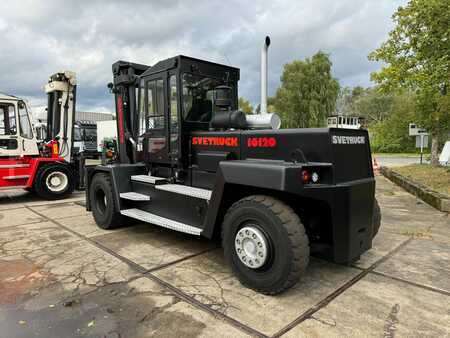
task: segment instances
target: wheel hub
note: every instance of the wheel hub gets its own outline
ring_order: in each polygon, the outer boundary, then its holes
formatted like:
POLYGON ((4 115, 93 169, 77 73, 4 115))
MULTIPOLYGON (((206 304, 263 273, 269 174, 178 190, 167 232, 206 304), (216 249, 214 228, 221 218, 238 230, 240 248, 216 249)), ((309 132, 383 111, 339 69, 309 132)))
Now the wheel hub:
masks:
POLYGON ((262 232, 254 226, 250 225, 240 229, 236 235, 235 240, 235 248, 237 255, 243 264, 250 268, 255 269, 263 266, 267 259, 268 255, 268 249, 267 242, 266 238, 262 232))
POLYGON ((64 173, 59 171, 56 171, 49 174, 46 179, 46 185, 50 191, 55 192, 60 192, 64 190, 67 187, 68 183, 68 179, 67 177, 64 173))

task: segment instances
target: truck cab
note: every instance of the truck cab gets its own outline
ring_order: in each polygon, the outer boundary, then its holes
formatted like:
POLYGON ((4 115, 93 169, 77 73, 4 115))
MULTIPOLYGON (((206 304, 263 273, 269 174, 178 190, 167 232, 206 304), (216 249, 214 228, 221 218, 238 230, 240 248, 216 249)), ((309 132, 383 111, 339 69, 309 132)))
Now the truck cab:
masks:
POLYGON ((0 94, 0 156, 14 156, 37 155, 39 154, 35 133, 33 132, 33 128, 30 109, 29 108, 24 100, 17 97, 3 94, 0 94))
POLYGON ((95 122, 87 121, 75 121, 74 126, 74 142, 73 146, 74 150, 74 155, 78 155, 82 153, 86 157, 94 157, 98 155, 97 146, 97 127, 95 122))

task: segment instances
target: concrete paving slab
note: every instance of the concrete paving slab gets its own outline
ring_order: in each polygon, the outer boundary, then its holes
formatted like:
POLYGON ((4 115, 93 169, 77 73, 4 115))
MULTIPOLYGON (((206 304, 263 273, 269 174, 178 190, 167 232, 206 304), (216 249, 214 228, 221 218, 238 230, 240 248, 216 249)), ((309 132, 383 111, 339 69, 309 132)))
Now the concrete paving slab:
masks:
POLYGON ((82 216, 68 217, 57 219, 57 222, 65 226, 75 232, 81 235, 85 236, 89 238, 102 235, 116 233, 129 229, 131 229, 134 227, 123 227, 111 230, 106 230, 102 229, 97 226, 91 212, 86 215, 82 216))
POLYGON ((230 269, 224 260, 221 250, 216 250, 210 253, 205 254, 155 272, 153 274, 198 300, 204 304, 265 334, 273 334, 289 323, 302 313, 341 286, 360 272, 359 270, 329 263, 316 259, 312 259, 303 279, 293 288, 278 296, 266 296, 244 287, 239 282, 233 275, 230 269))
POLYGON ((443 230, 448 229, 450 233, 450 224, 448 214, 440 212, 404 190, 383 177, 377 177, 377 198, 381 208, 382 214, 382 231, 410 236, 418 238, 433 238, 434 232, 440 233, 439 229, 443 230))
POLYGON ((32 223, 41 222, 45 220, 37 214, 26 208, 18 208, 20 209, 4 210, 0 210, 0 228, 32 223))
POLYGON ((86 294, 74 294, 69 297, 55 284, 47 289, 52 291, 48 294, 38 294, 17 304, 8 306, 0 305, 0 324, 3 333, 8 337, 24 337, 37 336, 50 338, 55 337, 146 337, 242 337, 246 336, 243 332, 203 311, 181 300, 156 283, 144 277, 125 282, 117 283, 97 288, 86 294), (58 299, 52 299, 49 294, 58 295, 58 299))
MULTIPOLYGON (((15 256, 15 255, 25 257, 36 252, 42 252, 49 248, 56 246, 61 246, 63 247, 68 244, 79 240, 77 237, 68 232, 63 230, 55 224, 51 222, 41 222, 39 223, 35 223, 11 227, 0 228, 0 257, 15 256)), ((26 211, 30 210, 24 209, 26 211)))
POLYGON ((282 337, 395 337, 443 337, 450 336, 450 297, 444 296, 438 293, 422 289, 415 286, 381 276, 369 274, 338 297, 332 302, 292 329, 282 337))
POLYGON ((122 231, 92 237, 91 239, 114 251, 120 255, 129 259, 147 269, 152 269, 186 257, 200 253, 217 247, 218 244, 209 240, 173 231, 149 224, 142 224, 137 226, 127 228, 122 231))
POLYGON ((396 277, 405 280, 431 287, 448 292, 450 295, 450 245, 428 240, 421 240, 415 239, 397 252, 391 257, 376 268, 375 271, 380 272, 386 275, 396 277))
POLYGON ((34 211, 38 212, 43 215, 51 219, 59 219, 67 217, 72 217, 77 216, 75 217, 85 216, 89 214, 86 210, 86 208, 77 204, 74 202, 71 202, 62 204, 56 203, 29 207, 34 211))
POLYGON ((76 191, 66 199, 56 200, 45 200, 34 194, 22 189, 14 189, 10 190, 4 190, 0 191, 0 210, 5 210, 27 206, 32 206, 50 204, 66 203, 68 202, 83 201, 85 198, 85 193, 82 191, 76 191))
POLYGON ((375 238, 372 245, 372 249, 364 253, 358 261, 353 264, 355 266, 366 269, 379 260, 394 250, 400 245, 409 239, 410 237, 408 236, 385 232, 382 227, 379 232, 375 238))
POLYGON ((127 280, 137 274, 129 266, 118 259, 91 244, 64 230, 50 222, 45 222, 0 229, 0 271, 6 271, 0 278, 0 292, 4 298, 15 299, 57 282, 66 290, 79 290, 127 280))

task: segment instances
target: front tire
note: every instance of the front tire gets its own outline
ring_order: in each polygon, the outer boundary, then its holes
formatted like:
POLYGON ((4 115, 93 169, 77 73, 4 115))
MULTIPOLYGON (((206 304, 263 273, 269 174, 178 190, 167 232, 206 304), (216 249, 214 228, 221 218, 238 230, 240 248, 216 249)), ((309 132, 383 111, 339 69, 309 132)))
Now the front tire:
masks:
POLYGON ((37 195, 48 200, 53 200, 65 198, 73 192, 75 187, 75 182, 73 173, 69 166, 57 163, 53 163, 51 164, 45 165, 39 168, 34 181, 33 188, 37 195))
POLYGON ((308 239, 303 226, 299 218, 291 208, 281 201, 271 197, 262 195, 254 195, 242 199, 232 205, 225 215, 222 230, 222 242, 224 253, 234 272, 242 284, 259 292, 272 295, 280 293, 296 284, 308 265, 310 252, 308 239))
POLYGON ((111 229, 116 228, 126 223, 126 218, 117 210, 111 182, 110 178, 108 174, 101 173, 95 175, 93 178, 89 188, 89 199, 94 219, 99 227, 103 229, 111 229))

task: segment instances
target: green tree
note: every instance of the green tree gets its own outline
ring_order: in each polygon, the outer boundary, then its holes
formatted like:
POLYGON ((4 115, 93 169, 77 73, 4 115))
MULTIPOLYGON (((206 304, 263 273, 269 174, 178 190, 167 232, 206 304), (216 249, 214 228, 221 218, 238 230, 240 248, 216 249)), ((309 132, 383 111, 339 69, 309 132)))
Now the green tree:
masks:
MULTIPOLYGON (((374 112, 375 118, 371 119, 368 127, 371 139, 371 146, 373 151, 378 152, 409 152, 415 150, 415 139, 410 137, 408 134, 409 123, 414 122, 415 116, 415 99, 414 94, 408 92, 391 94, 387 99, 382 95, 387 95, 373 89, 371 96, 379 95, 382 99, 374 101, 388 101, 381 105, 384 109, 380 109, 385 113, 378 115, 375 109, 368 104, 368 112, 374 112)), ((371 102, 373 100, 364 100, 364 104, 371 102)), ((378 103, 373 106, 377 107, 378 103)))
POLYGON ((252 114, 253 112, 253 107, 250 102, 243 97, 239 97, 238 104, 239 109, 243 111, 246 114, 252 114))
POLYGON ((389 34, 389 38, 376 50, 369 55, 369 59, 387 63, 379 72, 372 74, 372 79, 379 83, 382 89, 387 91, 400 87, 408 88, 416 92, 416 102, 417 122, 431 133, 432 140, 431 157, 432 164, 438 165, 439 137, 446 134, 450 126, 450 120, 448 107, 449 97, 448 91, 450 78, 450 0, 410 0, 406 6, 398 8, 393 17, 396 26, 389 34))
POLYGON ((285 65, 281 79, 281 85, 277 91, 274 105, 275 111, 281 115, 283 128, 298 128, 317 127, 325 125, 327 116, 335 110, 337 97, 339 92, 339 82, 331 76, 331 70, 332 64, 327 54, 319 51, 311 58, 307 58, 305 61, 297 60, 285 65))
POLYGON ((356 97, 352 103, 352 114, 360 116, 365 118, 367 123, 369 124, 383 121, 389 118, 392 113, 394 109, 393 107, 394 99, 397 94, 393 92, 387 93, 379 90, 376 86, 375 88, 369 88, 362 93, 356 96, 356 97))

